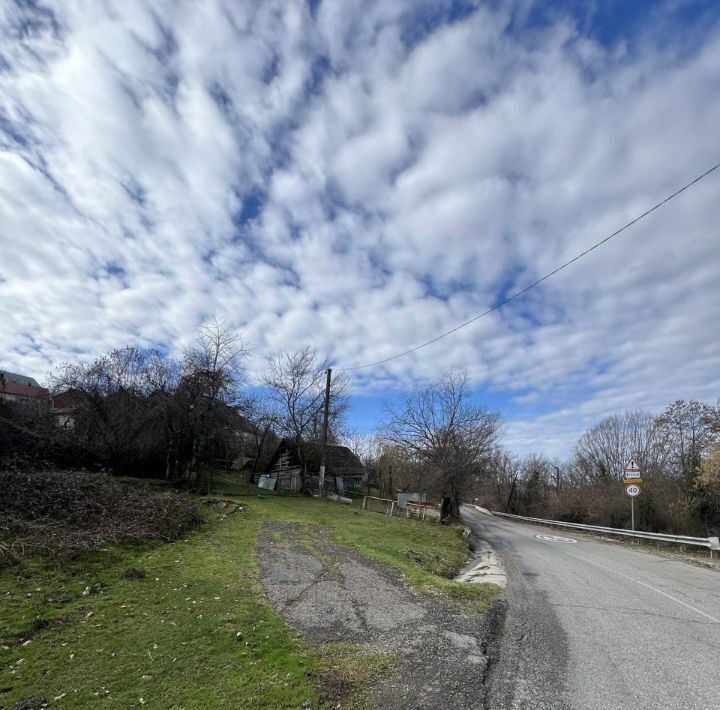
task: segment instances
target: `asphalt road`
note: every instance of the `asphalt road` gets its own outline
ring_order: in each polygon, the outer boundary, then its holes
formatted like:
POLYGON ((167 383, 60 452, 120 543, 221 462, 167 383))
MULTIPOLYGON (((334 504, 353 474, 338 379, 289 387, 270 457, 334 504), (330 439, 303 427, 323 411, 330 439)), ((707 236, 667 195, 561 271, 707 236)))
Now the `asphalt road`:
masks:
POLYGON ((493 709, 520 708, 586 710, 720 709, 720 572, 690 564, 579 537, 563 531, 488 516, 466 506, 462 515, 473 531, 492 545, 505 563, 508 576, 507 599, 508 609, 504 632, 492 654, 498 656, 488 675, 486 706, 493 709), (538 536, 571 538, 577 542, 563 542, 538 536))

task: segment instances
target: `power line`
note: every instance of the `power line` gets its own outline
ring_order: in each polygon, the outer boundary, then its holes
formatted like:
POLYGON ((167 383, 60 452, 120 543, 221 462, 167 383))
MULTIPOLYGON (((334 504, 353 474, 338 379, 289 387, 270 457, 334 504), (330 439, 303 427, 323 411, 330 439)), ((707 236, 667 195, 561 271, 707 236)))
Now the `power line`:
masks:
POLYGON ((414 347, 387 358, 362 365, 337 369, 344 371, 349 371, 369 368, 395 360, 417 351, 447 337, 452 334, 499 309, 523 295, 533 288, 582 258, 620 234, 706 177, 720 167, 720 163, 717 164, 653 206, 611 234, 597 242, 587 249, 530 284, 526 287, 514 293, 506 299, 476 316, 458 325, 450 330, 414 347))

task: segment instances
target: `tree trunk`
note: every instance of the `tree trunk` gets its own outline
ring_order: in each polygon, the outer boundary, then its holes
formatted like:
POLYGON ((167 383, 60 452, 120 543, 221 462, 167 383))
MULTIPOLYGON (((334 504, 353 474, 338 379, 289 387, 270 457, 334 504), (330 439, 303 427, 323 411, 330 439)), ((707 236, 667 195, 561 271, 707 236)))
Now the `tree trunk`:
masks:
POLYGON ((444 524, 455 520, 459 520, 459 502, 455 496, 445 496, 442 498, 441 513, 441 520, 444 524))

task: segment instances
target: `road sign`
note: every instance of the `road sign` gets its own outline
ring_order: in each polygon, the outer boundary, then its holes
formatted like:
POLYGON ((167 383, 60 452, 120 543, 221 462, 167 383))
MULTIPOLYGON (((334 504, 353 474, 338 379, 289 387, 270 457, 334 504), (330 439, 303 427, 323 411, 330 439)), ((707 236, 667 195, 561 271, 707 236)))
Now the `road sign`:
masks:
POLYGON ((642 484, 643 480, 640 478, 634 478, 628 477, 626 476, 623 481, 625 485, 636 484, 642 484))
POLYGON ((626 485, 626 493, 628 496, 635 497, 639 495, 641 490, 639 485, 634 484, 626 485))
POLYGON ((636 472, 639 476, 640 470, 639 465, 634 458, 631 458, 626 465, 624 469, 625 473, 636 472))

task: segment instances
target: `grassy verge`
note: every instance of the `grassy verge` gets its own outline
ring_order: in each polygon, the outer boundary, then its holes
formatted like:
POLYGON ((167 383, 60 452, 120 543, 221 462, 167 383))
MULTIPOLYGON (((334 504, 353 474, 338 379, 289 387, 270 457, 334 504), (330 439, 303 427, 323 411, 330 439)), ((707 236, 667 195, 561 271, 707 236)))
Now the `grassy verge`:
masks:
POLYGON ((260 507, 251 507, 227 516, 183 541, 142 550, 116 550, 111 554, 86 555, 61 567, 49 568, 38 562, 3 571, 0 581, 3 615, 0 635, 3 639, 0 706, 7 707, 27 696, 44 695, 56 707, 83 708, 111 704, 117 707, 190 708, 243 707, 276 708, 300 707, 303 702, 317 703, 317 693, 306 675, 321 668, 320 658, 283 624, 259 595, 253 546, 263 515, 260 507), (120 576, 129 566, 147 572, 146 580, 130 580, 120 576))
POLYGON ((410 519, 393 518, 343 505, 315 499, 304 499, 300 505, 296 498, 270 497, 262 502, 271 518, 309 525, 320 525, 329 529, 335 542, 355 548, 367 556, 401 570, 407 583, 419 592, 471 602, 472 610, 481 611, 497 597, 497 589, 492 585, 468 585, 451 581, 468 560, 468 549, 460 525, 443 526, 410 519))
POLYGON ((67 708, 148 706, 154 708, 279 708, 337 706, 339 697, 324 696, 324 676, 341 686, 344 707, 363 705, 357 692, 368 679, 382 670, 388 659, 355 657, 350 648, 345 655, 311 648, 274 613, 261 594, 254 551, 255 540, 265 518, 327 526, 339 543, 350 545, 376 559, 400 568, 410 584, 426 592, 462 598, 469 596, 477 609, 495 597, 484 585, 459 585, 446 578, 464 564, 467 554, 459 529, 388 518, 323 501, 300 498, 258 497, 256 489, 251 496, 209 506, 211 520, 198 531, 175 543, 86 554, 57 566, 36 560, 0 572, 0 642, 0 707, 12 707, 16 701, 32 696, 44 696, 53 707, 67 708), (145 579, 126 579, 122 573, 129 568, 145 571, 145 579))
POLYGON ((315 499, 285 497, 268 494, 258 499, 258 488, 245 485, 241 477, 231 474, 223 474, 216 478, 218 492, 251 500, 261 500, 270 517, 281 520, 323 526, 332 530, 335 541, 355 548, 372 558, 400 569, 408 583, 418 591, 471 602, 472 610, 482 611, 497 598, 498 592, 496 585, 460 584, 452 581, 468 560, 468 547, 462 536, 463 525, 442 526, 411 519, 393 518, 360 509, 359 500, 352 507, 315 499))

